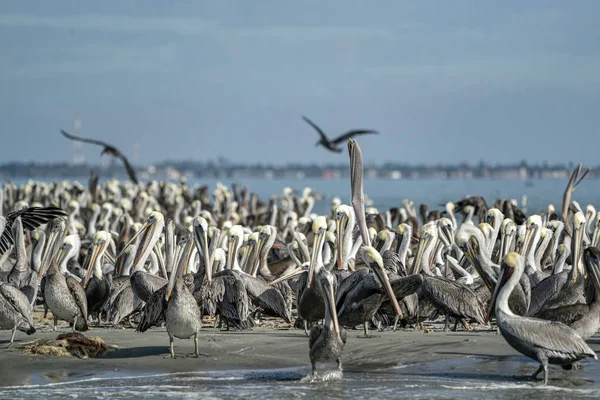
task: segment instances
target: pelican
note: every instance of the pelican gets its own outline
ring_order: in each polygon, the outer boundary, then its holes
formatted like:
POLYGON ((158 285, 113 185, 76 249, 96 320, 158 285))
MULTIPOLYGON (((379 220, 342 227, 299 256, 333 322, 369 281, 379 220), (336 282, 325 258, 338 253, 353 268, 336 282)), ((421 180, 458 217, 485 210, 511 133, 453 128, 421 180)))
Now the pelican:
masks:
POLYGON ((486 318, 486 323, 494 309, 499 330, 511 347, 528 357, 539 362, 540 366, 533 375, 535 379, 540 372, 544 371, 544 384, 548 384, 548 364, 560 365, 567 369, 571 369, 574 363, 582 359, 589 357, 597 359, 597 355, 586 343, 576 331, 562 323, 515 315, 508 306, 508 299, 511 293, 518 283, 525 269, 525 259, 517 253, 513 252, 506 255, 502 263, 501 272, 492 297, 486 318))
POLYGON ((378 134, 376 130, 362 129, 351 130, 333 139, 328 139, 324 132, 313 122, 309 119, 303 115, 302 119, 311 126, 318 132, 320 136, 320 140, 316 144, 316 146, 322 145, 324 147, 333 152, 341 153, 344 150, 340 147, 338 145, 357 135, 366 134, 378 134))
POLYGON ((63 130, 61 130, 61 134, 67 138, 71 140, 103 146, 104 148, 101 153, 101 155, 108 154, 116 158, 121 159, 131 180, 137 184, 138 182, 135 171, 128 161, 126 157, 115 147, 104 142, 98 140, 83 138, 70 134, 63 130))
POLYGON ((184 262, 180 262, 176 270, 171 273, 165 297, 166 304, 165 311, 166 330, 169 335, 171 357, 175 359, 174 344, 174 337, 181 339, 187 339, 194 335, 194 356, 199 357, 198 346, 198 334, 202 326, 201 313, 194 297, 185 284, 183 277, 185 268, 188 264, 194 247, 194 242, 190 239, 186 245, 184 262))
MULTIPOLYGON (((53 330, 56 330, 58 319, 62 319, 73 324, 73 330, 88 331, 87 319, 88 315, 86 294, 79 282, 69 275, 64 275, 59 271, 59 266, 68 255, 72 246, 68 243, 64 243, 61 247, 58 254, 51 263, 46 274, 46 280, 43 293, 45 301, 54 318, 53 330)), ((41 269, 38 278, 40 280, 44 271, 41 269)))
POLYGON ((88 305, 88 314, 93 316, 98 313, 98 325, 100 322, 100 311, 110 296, 111 284, 112 279, 109 275, 105 276, 102 271, 102 259, 112 239, 109 233, 105 231, 100 231, 95 234, 92 246, 92 253, 87 268, 87 272, 83 283, 83 287, 85 291, 88 305))
POLYGON ((28 299, 20 290, 11 285, 0 282, 0 329, 9 329, 13 331, 8 346, 9 348, 13 343, 17 329, 30 335, 36 332, 33 321, 32 312, 32 308, 28 299))
POLYGON ((346 342, 346 331, 338 324, 335 300, 335 289, 336 283, 332 274, 322 267, 315 273, 316 277, 316 282, 322 295, 325 307, 325 316, 322 325, 316 325, 311 328, 309 339, 309 355, 312 367, 312 375, 314 376, 316 372, 316 362, 329 362, 334 361, 337 363, 338 371, 342 371, 342 363, 341 358, 344 346, 346 342))

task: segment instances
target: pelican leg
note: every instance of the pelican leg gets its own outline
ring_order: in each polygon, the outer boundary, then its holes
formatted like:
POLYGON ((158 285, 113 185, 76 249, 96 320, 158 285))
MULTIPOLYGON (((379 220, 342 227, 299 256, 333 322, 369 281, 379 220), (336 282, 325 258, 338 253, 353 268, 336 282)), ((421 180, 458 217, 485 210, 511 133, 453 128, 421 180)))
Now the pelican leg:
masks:
POLYGON ((76 325, 78 317, 76 315, 73 322, 72 332, 75 332, 76 330, 76 325))
POLYGON ((175 359, 176 358, 174 350, 174 339, 172 335, 169 335, 170 345, 170 350, 171 358, 175 359))
POLYGON ((220 330, 221 326, 221 320, 220 315, 216 315, 215 319, 215 323, 213 328, 217 328, 217 326, 220 330))
POLYGON ((195 357, 199 357, 199 348, 198 337, 198 333, 196 332, 194 336, 194 345, 195 349, 194 354, 195 357))
POLYGON ((453 329, 454 332, 456 332, 459 320, 457 319, 455 319, 455 323, 453 329))
POLYGON ((312 368, 311 375, 313 378, 316 374, 316 361, 312 360, 311 361, 312 368))
POLYGON ((395 318, 393 329, 393 331, 396 331, 398 322, 399 321, 399 317, 398 314, 395 318))
POLYGON ((12 345, 13 344, 15 335, 17 330, 17 326, 15 325, 12 331, 11 338, 9 343, 7 347, 8 348, 10 348, 12 345))
POLYGON ((54 316, 53 319, 53 331, 56 331, 57 329, 58 317, 54 316))
POLYGON ((367 322, 366 320, 363 324, 364 334, 363 338, 370 338, 371 336, 369 334, 367 322))
POLYGON ((336 360, 337 364, 337 368, 339 372, 342 372, 342 365, 341 358, 339 358, 336 360))
POLYGON ((447 332, 449 329, 449 318, 447 314, 445 317, 444 332, 447 332))
POLYGON ((44 301, 44 311, 43 318, 46 319, 47 317, 48 311, 48 307, 46 303, 44 301))
POLYGON ((302 321, 304 322, 304 331, 306 336, 308 337, 309 335, 308 328, 308 324, 306 320, 302 321))

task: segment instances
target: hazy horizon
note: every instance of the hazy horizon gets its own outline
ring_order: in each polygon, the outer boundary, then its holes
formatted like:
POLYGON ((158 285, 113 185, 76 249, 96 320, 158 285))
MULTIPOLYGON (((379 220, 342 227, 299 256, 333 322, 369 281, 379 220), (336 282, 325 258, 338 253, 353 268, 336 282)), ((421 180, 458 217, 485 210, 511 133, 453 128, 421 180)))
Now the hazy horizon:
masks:
MULTIPOLYGON (((318 134, 300 118, 306 114, 332 138, 351 128, 374 128, 382 134, 358 137, 366 162, 380 164, 387 161, 428 164, 488 161, 494 162, 565 163, 571 162, 597 165, 600 88, 600 23, 600 3, 594 1, 562 2, 425 1, 421 2, 332 0, 327 2, 244 1, 198 2, 124 1, 87 2, 69 1, 4 3, 0 5, 0 42, 4 53, 0 65, 0 111, 5 145, 0 147, 0 161, 71 162, 74 146, 59 134, 60 128, 72 132, 76 112, 82 119, 81 135, 103 140, 120 148, 136 165, 172 160, 215 160, 219 157, 242 163, 343 163, 348 153, 333 154, 315 146, 318 134)), ((85 161, 98 164, 100 148, 84 144, 85 161)))

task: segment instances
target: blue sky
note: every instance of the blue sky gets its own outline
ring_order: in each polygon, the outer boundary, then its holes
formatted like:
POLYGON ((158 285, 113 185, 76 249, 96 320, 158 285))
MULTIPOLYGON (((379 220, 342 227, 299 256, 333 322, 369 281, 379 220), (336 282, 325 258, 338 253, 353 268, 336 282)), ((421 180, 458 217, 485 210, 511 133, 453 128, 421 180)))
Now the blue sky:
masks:
MULTIPOLYGON (((600 121, 600 2, 594 1, 368 1, 347 0, 183 1, 54 1, 1 2, 0 9, 0 125, 4 146, 0 146, 0 161, 72 161, 73 145, 58 135, 61 128, 72 131, 75 113, 82 117, 82 135, 106 140, 132 156, 137 142, 140 162, 149 163, 169 159, 208 160, 221 156, 243 162, 347 162, 347 153, 333 154, 314 146, 318 135, 300 119, 305 114, 333 136, 355 127, 379 129, 381 135, 358 138, 366 159, 372 162, 399 161, 410 163, 508 161, 580 162, 597 165, 600 121)), ((99 149, 85 146, 86 159, 93 163, 99 161, 99 149)))

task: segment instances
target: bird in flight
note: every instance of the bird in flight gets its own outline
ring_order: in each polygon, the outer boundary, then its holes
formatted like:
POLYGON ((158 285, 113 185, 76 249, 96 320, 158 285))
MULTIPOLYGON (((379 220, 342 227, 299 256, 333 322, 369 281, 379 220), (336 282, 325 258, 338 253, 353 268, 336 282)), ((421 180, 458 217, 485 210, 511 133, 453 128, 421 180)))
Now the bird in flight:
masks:
POLYGON ((126 157, 115 147, 101 141, 92 139, 88 139, 80 137, 70 134, 63 130, 61 130, 62 135, 71 140, 103 146, 104 148, 101 153, 101 155, 108 154, 114 157, 118 158, 122 160, 129 176, 132 181, 137 184, 138 182, 135 171, 128 161, 126 157))
POLYGON ((336 138, 329 140, 325 134, 316 124, 306 117, 302 116, 303 120, 313 127, 319 134, 321 138, 316 144, 316 146, 322 145, 324 147, 333 152, 337 152, 339 153, 343 151, 343 148, 338 146, 346 141, 350 138, 354 137, 355 135, 368 134, 378 134, 378 132, 374 130, 364 129, 359 129, 351 130, 343 134, 336 138))

